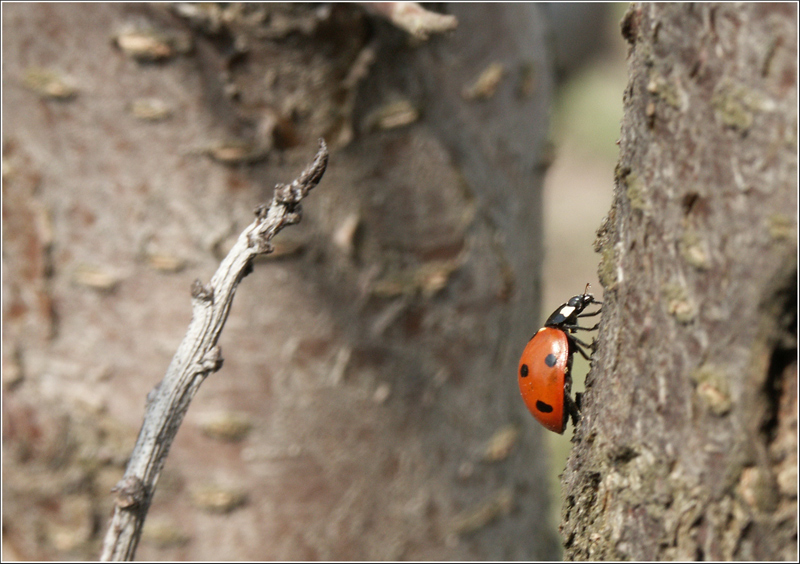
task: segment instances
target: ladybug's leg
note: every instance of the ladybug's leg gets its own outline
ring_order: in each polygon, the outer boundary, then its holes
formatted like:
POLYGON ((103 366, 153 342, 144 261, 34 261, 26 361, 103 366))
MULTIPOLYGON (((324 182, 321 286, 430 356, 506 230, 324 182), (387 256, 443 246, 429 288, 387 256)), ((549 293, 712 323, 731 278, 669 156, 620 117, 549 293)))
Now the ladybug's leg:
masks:
POLYGON ((574 401, 569 394, 565 394, 565 408, 569 414, 572 420, 573 426, 577 426, 577 424, 580 419, 580 411, 578 403, 580 398, 581 394, 576 393, 576 399, 578 399, 578 402, 574 401))
POLYGON ((594 350, 594 346, 586 343, 576 337, 570 333, 566 333, 567 337, 573 344, 578 352, 587 360, 591 360, 590 358, 583 349, 584 347, 590 349, 594 350))
POLYGON ((595 310, 597 311, 586 313, 582 313, 576 316, 579 317, 592 317, 597 315, 601 313, 602 309, 595 310))
MULTIPOLYGON (((601 313, 603 309, 599 309, 593 312, 580 314, 576 317, 580 318, 587 317, 592 317, 597 315, 601 313)), ((597 329, 599 326, 599 321, 598 323, 591 327, 583 328, 585 327, 580 327, 580 329, 591 331, 597 329)))
POLYGON ((599 323, 591 327, 585 327, 577 325, 562 325, 563 328, 570 329, 571 331, 578 330, 582 330, 591 331, 595 330, 599 327, 599 323))
POLYGON ((572 338, 575 342, 584 347, 591 348, 591 345, 588 344, 579 339, 573 335, 571 335, 572 338))
MULTIPOLYGON (((587 361, 591 360, 590 356, 587 355, 582 346, 576 344, 575 348, 587 361)), ((582 345, 585 346, 587 345, 582 345)))

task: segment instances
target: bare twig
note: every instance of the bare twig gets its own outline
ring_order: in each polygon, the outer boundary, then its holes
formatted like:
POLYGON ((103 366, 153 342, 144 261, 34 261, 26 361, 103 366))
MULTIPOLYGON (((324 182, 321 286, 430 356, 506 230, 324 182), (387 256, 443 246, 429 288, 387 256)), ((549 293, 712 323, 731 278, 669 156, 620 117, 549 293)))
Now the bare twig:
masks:
POLYGON ((153 495, 157 481, 172 442, 193 397, 206 377, 221 367, 222 359, 218 340, 225 323, 238 284, 251 270, 252 259, 257 255, 272 252, 270 241, 282 228, 299 222, 301 217, 300 201, 318 184, 326 169, 329 152, 324 141, 320 139, 320 148, 313 162, 289 185, 277 184, 271 203, 256 208, 256 220, 244 231, 207 285, 196 280, 191 288, 193 315, 189 328, 172 361, 162 382, 148 394, 144 421, 123 478, 113 490, 116 494, 116 507, 105 539, 101 560, 132 560, 153 495))

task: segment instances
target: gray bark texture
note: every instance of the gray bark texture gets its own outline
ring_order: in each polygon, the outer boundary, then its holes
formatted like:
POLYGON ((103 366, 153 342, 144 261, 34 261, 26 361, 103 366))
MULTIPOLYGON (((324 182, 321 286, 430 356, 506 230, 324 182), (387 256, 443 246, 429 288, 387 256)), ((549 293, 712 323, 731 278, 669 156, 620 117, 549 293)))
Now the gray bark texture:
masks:
POLYGON ((626 92, 614 205, 598 233, 597 246, 601 254, 600 279, 605 288, 604 314, 574 444, 562 482, 566 498, 561 527, 568 559, 694 560, 797 560, 797 19, 796 4, 632 4, 621 25, 629 46, 630 83, 626 92))
POLYGON ((3 551, 5 559, 96 559, 116 500, 109 492, 120 479, 142 423, 147 395, 160 382, 191 321, 191 281, 206 282, 277 183, 295 179, 325 137, 331 152, 323 182, 303 201, 303 220, 274 238, 275 253, 253 262, 253 272, 241 282, 219 342, 225 362, 197 390, 158 481, 136 558, 153 560, 334 559, 550 559, 559 556, 557 534, 548 527, 549 498, 543 440, 519 398, 514 376, 519 353, 537 320, 541 250, 541 182, 546 163, 552 73, 540 8, 532 5, 451 5, 458 29, 422 42, 356 5, 3 4, 3 551))

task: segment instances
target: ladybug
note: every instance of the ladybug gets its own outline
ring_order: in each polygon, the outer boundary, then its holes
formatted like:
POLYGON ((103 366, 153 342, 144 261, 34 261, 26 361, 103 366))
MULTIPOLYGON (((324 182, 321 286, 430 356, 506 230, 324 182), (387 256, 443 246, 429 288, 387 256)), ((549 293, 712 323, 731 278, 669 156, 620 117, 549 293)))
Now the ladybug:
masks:
POLYGON ((528 409, 543 426, 552 431, 562 434, 566 427, 568 416, 572 418, 573 426, 579 418, 580 394, 576 394, 576 401, 571 398, 571 370, 573 353, 577 350, 585 359, 590 359, 583 347, 592 348, 571 334, 578 330, 590 331, 596 329, 599 323, 590 328, 578 326, 578 318, 597 316, 601 309, 588 313, 582 313, 590 304, 603 305, 588 293, 589 287, 588 283, 583 294, 572 297, 552 313, 543 326, 529 341, 522 354, 518 369, 518 382, 521 394, 528 409))

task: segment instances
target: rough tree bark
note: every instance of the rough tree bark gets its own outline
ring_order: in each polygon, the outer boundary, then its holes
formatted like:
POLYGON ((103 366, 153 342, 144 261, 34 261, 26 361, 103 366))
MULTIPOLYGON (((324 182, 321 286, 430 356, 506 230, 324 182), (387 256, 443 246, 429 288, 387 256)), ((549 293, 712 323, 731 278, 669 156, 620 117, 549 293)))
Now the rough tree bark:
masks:
POLYGON ((332 152, 324 183, 308 202, 302 224, 275 239, 276 253, 259 263, 240 288, 220 341, 226 364, 205 381, 193 401, 160 478, 137 555, 141 559, 546 559, 558 556, 557 535, 546 527, 549 501, 541 436, 520 402, 513 375, 520 346, 530 335, 537 313, 541 231, 540 188, 547 152, 547 118, 552 86, 543 22, 537 6, 452 6, 459 27, 449 35, 414 44, 407 34, 351 5, 246 5, 4 4, 3 275, 3 553, 26 559, 94 559, 114 501, 109 491, 119 480, 141 423, 147 393, 160 380, 190 321, 189 283, 207 279, 275 184, 296 174, 324 136, 332 152))
POLYGON ((797 260, 797 18, 794 4, 634 4, 621 24, 629 44, 630 83, 627 89, 614 205, 598 235, 601 281, 605 287, 605 306, 597 348, 584 399, 583 416, 563 480, 565 495, 562 529, 568 559, 651 560, 796 559, 797 527, 797 260))

